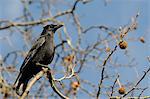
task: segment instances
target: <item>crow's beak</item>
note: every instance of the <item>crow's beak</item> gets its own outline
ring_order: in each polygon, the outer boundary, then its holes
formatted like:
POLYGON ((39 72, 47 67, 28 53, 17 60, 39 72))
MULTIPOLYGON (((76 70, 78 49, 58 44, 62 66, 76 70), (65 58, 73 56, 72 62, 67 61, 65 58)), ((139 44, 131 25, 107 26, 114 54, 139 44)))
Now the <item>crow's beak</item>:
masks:
POLYGON ((61 24, 56 26, 55 27, 56 30, 62 27, 64 25, 61 24))

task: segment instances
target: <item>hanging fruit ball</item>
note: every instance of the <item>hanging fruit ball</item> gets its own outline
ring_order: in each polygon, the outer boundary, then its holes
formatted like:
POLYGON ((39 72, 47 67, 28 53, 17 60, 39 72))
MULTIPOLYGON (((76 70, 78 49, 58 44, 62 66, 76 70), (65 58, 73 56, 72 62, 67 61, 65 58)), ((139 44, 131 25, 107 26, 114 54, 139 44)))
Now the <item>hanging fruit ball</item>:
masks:
POLYGON ((121 95, 125 94, 126 90, 125 92, 125 87, 121 86, 123 87, 120 87, 118 91, 120 95, 121 93, 121 95))
POLYGON ((64 62, 67 63, 72 63, 75 57, 74 54, 70 54, 72 55, 69 55, 63 58, 64 62))
POLYGON ((80 83, 76 81, 74 82, 72 82, 71 85, 72 89, 76 90, 78 87, 79 89, 80 83))
POLYGON ((125 41, 120 41, 119 43, 119 47, 122 49, 126 49, 128 47, 128 43, 125 41))
POLYGON ((140 37, 139 40, 143 43, 145 43, 145 41, 144 37, 140 37))
POLYGON ((106 52, 110 52, 111 51, 110 47, 106 47, 105 51, 106 49, 106 52))

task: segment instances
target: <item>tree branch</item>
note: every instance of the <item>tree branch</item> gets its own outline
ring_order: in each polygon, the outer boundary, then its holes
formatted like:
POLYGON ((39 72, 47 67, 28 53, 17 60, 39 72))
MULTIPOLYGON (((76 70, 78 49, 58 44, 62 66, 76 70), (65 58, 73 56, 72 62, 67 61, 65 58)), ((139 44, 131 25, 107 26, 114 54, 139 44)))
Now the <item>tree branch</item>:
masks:
POLYGON ((150 70, 150 66, 147 71, 145 71, 143 76, 141 78, 135 85, 135 86, 131 89, 125 94, 122 96, 125 97, 126 96, 136 88, 142 80, 143 80, 150 70))
POLYGON ((116 45, 115 47, 104 61, 102 66, 103 66, 101 73, 101 77, 100 82, 98 87, 97 96, 96 98, 98 99, 101 92, 101 88, 104 78, 104 76, 105 66, 107 62, 112 55, 116 50, 118 46, 116 45))

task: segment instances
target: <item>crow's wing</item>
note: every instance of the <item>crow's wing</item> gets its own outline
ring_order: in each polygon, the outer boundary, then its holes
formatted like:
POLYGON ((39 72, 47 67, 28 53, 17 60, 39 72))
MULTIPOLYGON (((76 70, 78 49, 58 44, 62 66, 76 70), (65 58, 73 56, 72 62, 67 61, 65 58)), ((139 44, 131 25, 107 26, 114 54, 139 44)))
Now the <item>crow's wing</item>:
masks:
POLYGON ((45 36, 43 36, 38 39, 37 40, 28 53, 20 69, 20 72, 22 72, 26 66, 26 65, 34 56, 39 50, 45 42, 45 36))
POLYGON ((20 72, 14 84, 14 86, 15 86, 19 78, 21 77, 22 73, 22 72, 26 66, 26 65, 34 56, 42 46, 45 42, 45 36, 43 36, 38 39, 37 40, 28 53, 25 59, 24 60, 24 61, 20 69, 20 72))

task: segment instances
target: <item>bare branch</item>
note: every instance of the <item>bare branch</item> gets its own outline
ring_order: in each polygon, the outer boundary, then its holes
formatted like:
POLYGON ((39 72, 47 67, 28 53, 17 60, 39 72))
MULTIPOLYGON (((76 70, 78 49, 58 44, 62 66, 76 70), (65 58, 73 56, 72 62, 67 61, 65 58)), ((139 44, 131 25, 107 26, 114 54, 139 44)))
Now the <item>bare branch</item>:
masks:
POLYGON ((119 75, 118 75, 114 82, 112 87, 112 91, 110 96, 113 96, 114 88, 117 81, 119 77, 119 75))
POLYGON ((50 68, 47 72, 47 78, 48 78, 52 88, 54 92, 55 92, 63 99, 69 99, 69 98, 63 95, 56 86, 55 81, 54 83, 54 79, 51 73, 50 68))
POLYGON ((111 57, 116 50, 118 46, 116 45, 115 47, 104 61, 102 66, 103 66, 101 73, 101 77, 100 82, 98 86, 97 97, 96 98, 98 99, 100 94, 101 94, 101 88, 104 78, 104 76, 105 66, 110 57, 111 57))
POLYGON ((143 76, 142 76, 140 80, 139 78, 139 81, 135 84, 133 88, 132 88, 125 94, 122 96, 125 97, 126 96, 136 88, 142 80, 143 80, 150 70, 150 66, 147 71, 145 71, 143 76))

